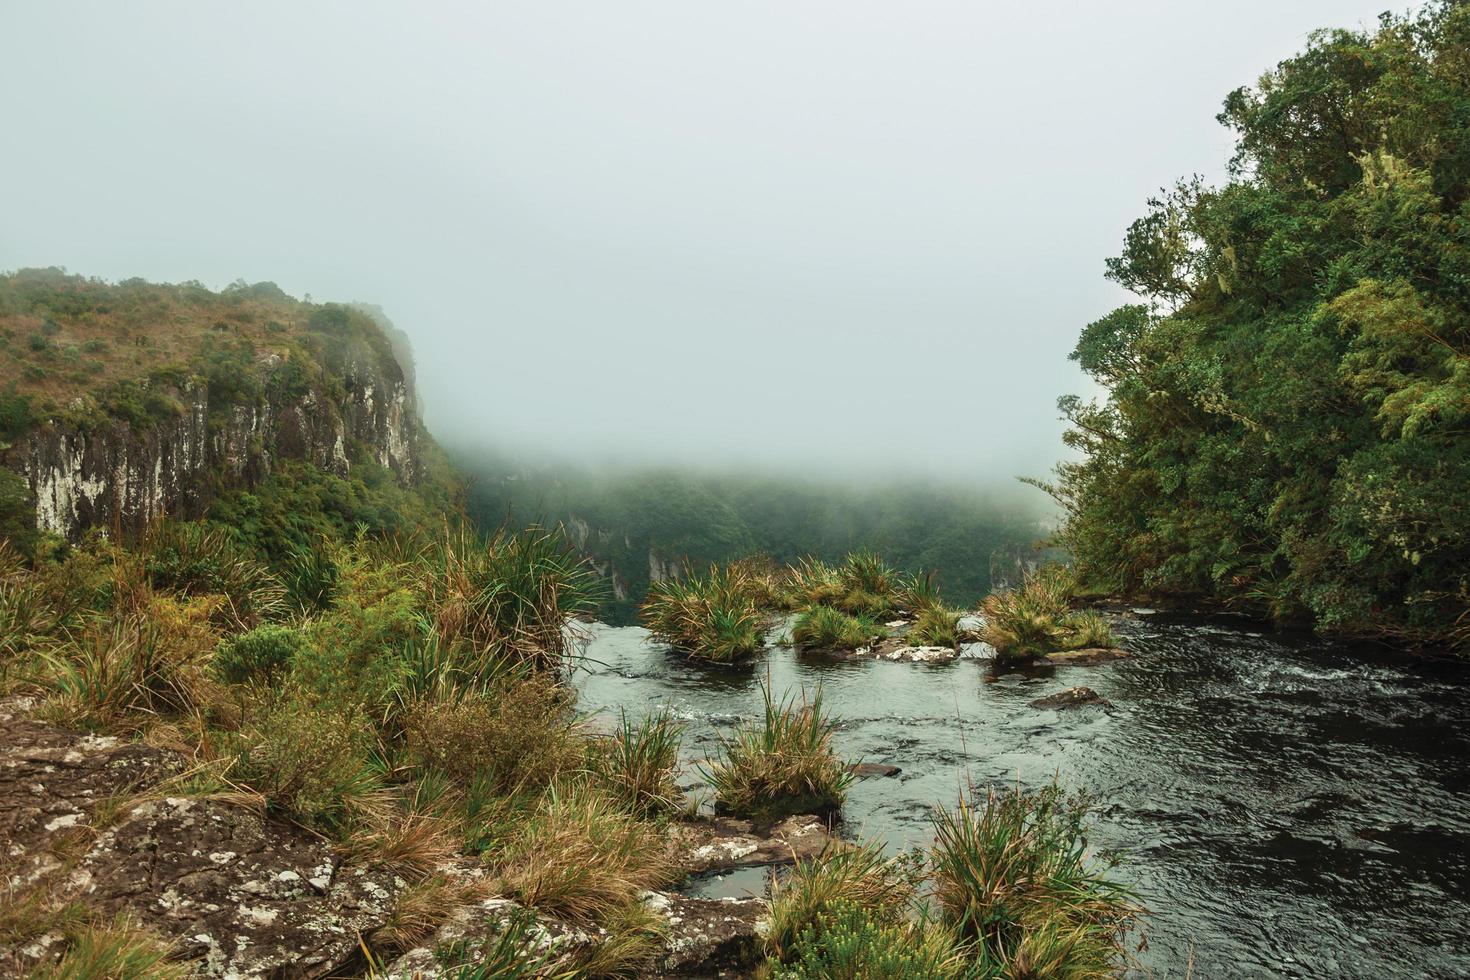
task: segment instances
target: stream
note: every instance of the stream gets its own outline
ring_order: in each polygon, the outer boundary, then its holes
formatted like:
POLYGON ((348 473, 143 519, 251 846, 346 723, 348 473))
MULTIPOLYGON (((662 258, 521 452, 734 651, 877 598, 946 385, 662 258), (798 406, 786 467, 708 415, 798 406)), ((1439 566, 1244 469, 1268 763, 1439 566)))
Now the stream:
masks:
MULTIPOLYGON (((1047 668, 993 678, 988 661, 971 656, 944 666, 834 659, 774 645, 753 668, 731 669, 694 664, 652 642, 639 627, 591 626, 576 681, 584 711, 639 714, 666 706, 685 722, 685 786, 698 792, 694 764, 716 753, 720 738, 761 711, 760 683, 768 674, 777 694, 821 685, 826 706, 841 721, 836 746, 845 758, 898 765, 901 775, 855 781, 846 805, 843 835, 880 838, 893 850, 929 844, 931 806, 952 803, 962 787, 1038 787, 1053 779, 1096 795, 1093 847, 1121 852, 1124 860, 1112 874, 1132 886, 1150 911, 1139 975, 1214 977, 1470 977, 1470 666, 1384 654, 1254 629, 1233 621, 1186 619, 1139 612, 1112 617, 1119 641, 1134 657, 1100 666, 1047 668), (1036 710, 1028 702, 1074 685, 1091 686, 1113 707, 1036 710)), ((710 895, 761 891, 761 873, 736 874, 711 886, 710 895)))

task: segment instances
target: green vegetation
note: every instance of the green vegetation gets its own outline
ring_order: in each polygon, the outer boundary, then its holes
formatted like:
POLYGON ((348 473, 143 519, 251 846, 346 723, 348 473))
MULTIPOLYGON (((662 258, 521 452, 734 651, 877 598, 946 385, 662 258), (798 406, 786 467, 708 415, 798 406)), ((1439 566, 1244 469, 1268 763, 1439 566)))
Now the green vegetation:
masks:
POLYGON ((110 920, 90 922, 69 937, 65 952, 60 961, 37 972, 34 980, 181 980, 194 974, 185 964, 169 961, 173 946, 123 915, 110 920))
POLYGON ((1088 861, 1085 827, 1086 799, 1065 796, 1055 784, 1036 792, 991 793, 982 808, 961 797, 957 809, 936 813, 931 878, 939 921, 956 932, 984 977, 1109 977, 1117 975, 1124 953, 1123 940, 1139 914, 1126 889, 1105 877, 1107 866, 1088 861))
POLYGON ((800 648, 823 650, 851 650, 872 644, 885 636, 885 631, 870 618, 850 615, 832 607, 819 605, 807 608, 797 618, 792 627, 792 640, 800 648))
POLYGON ((992 564, 999 574, 1011 575, 1016 556, 1027 554, 1042 531, 1038 510, 968 487, 932 486, 911 481, 860 489, 835 482, 740 473, 706 473, 660 470, 596 473, 569 466, 530 469, 510 460, 497 460, 482 447, 467 447, 454 453, 455 460, 474 480, 468 492, 468 512, 483 524, 493 527, 508 518, 563 523, 576 528, 578 548, 614 575, 624 598, 610 597, 599 615, 610 623, 631 623, 650 585, 650 555, 660 567, 701 569, 754 554, 768 555, 779 567, 811 556, 837 564, 849 553, 872 548, 901 570, 939 569, 937 584, 960 605, 976 602, 992 587, 992 564))
POLYGON ((994 593, 982 603, 981 610, 984 622, 980 637, 995 649, 997 665, 1020 663, 1041 657, 1050 652, 1095 647, 1112 647, 1116 641, 1105 620, 1096 613, 1071 611, 1070 604, 1077 584, 1069 569, 1054 565, 1044 567, 1026 578, 1021 588, 994 593))
POLYGON ((804 691, 799 701, 794 696, 777 703, 769 687, 762 684, 763 718, 759 723, 743 725, 721 746, 721 756, 703 773, 716 792, 716 807, 724 813, 770 821, 795 813, 811 813, 837 817, 853 777, 835 753, 831 742, 836 723, 824 715, 820 690, 808 701, 804 691))
POLYGON ((936 842, 928 854, 886 859, 873 844, 835 847, 815 859, 800 861, 786 879, 774 888, 764 946, 768 959, 764 975, 773 978, 938 978, 942 980, 1018 980, 1030 977, 1117 977, 1127 962, 1125 940, 1141 913, 1126 889, 1105 876, 1112 863, 1087 858, 1086 800, 1066 796, 1054 785, 1035 792, 991 793, 981 807, 961 798, 955 810, 935 812, 936 842))
POLYGON ((682 727, 667 710, 646 716, 636 725, 622 712, 619 727, 594 760, 595 769, 603 778, 611 791, 636 813, 647 815, 669 814, 679 810, 681 795, 675 783, 679 747, 682 737, 682 727))
POLYGON ((1069 515, 1061 536, 1089 587, 1130 594, 1193 595, 1314 623, 1321 630, 1429 641, 1470 641, 1470 540, 1463 517, 1470 506, 1470 213, 1470 6, 1432 2, 1419 16, 1384 16, 1375 30, 1314 33, 1303 51, 1227 98, 1220 119, 1238 134, 1230 181, 1219 188, 1188 180, 1163 193, 1129 229, 1107 275, 1143 298, 1085 327, 1072 357, 1109 393, 1100 405, 1065 397, 1060 405, 1073 424, 1067 441, 1086 458, 1060 466, 1052 491, 1069 515))
POLYGON ((641 611, 643 619, 653 636, 692 656, 719 663, 731 663, 751 657, 762 649, 766 628, 765 617, 757 601, 751 578, 738 566, 711 566, 707 574, 661 580, 651 585, 641 611))
POLYGON ((943 646, 957 648, 961 641, 959 621, 963 614, 962 611, 935 605, 922 610, 905 638, 907 642, 913 645, 943 646))

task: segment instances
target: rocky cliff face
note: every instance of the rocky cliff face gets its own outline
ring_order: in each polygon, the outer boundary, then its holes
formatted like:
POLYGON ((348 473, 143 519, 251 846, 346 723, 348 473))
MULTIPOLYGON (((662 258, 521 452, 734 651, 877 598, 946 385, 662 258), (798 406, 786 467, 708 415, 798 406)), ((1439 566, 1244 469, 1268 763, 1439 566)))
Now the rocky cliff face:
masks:
POLYGON ((137 531, 155 515, 198 518, 219 490, 252 486, 269 475, 278 460, 301 460, 343 475, 365 458, 390 469, 405 486, 417 483, 421 477, 420 430, 412 389, 396 360, 362 350, 345 360, 334 375, 323 372, 303 383, 293 365, 272 354, 257 360, 261 394, 245 397, 221 392, 203 380, 185 381, 169 392, 179 411, 144 426, 108 417, 83 424, 61 418, 44 422, 9 450, 6 461, 25 476, 34 502, 37 528, 74 540, 90 527, 120 525, 125 531, 137 531))

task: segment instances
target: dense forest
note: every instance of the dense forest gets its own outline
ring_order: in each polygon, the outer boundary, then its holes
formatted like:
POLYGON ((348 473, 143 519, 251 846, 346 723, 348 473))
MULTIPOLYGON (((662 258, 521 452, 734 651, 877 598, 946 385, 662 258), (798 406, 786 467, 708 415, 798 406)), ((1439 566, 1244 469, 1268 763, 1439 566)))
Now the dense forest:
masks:
POLYGON ((1048 533, 1040 508, 975 489, 916 481, 879 483, 866 488, 793 476, 658 469, 595 472, 574 466, 525 467, 479 451, 450 451, 457 465, 472 478, 467 495, 470 514, 483 527, 530 522, 566 523, 579 547, 617 584, 602 612, 612 622, 629 622, 652 576, 685 569, 702 571, 708 564, 758 554, 786 564, 810 555, 832 563, 863 547, 879 551, 900 570, 931 573, 949 601, 971 606, 991 589, 992 579, 1019 580, 1020 570, 1045 556, 1034 545, 1048 533))
POLYGON ((1108 591, 1197 596, 1314 624, 1324 631, 1432 641, 1470 637, 1470 263, 1470 6, 1445 2, 1413 17, 1383 16, 1376 31, 1319 31, 1302 52, 1229 96, 1218 119, 1237 133, 1237 148, 1223 187, 1188 178, 1161 193, 1131 227, 1106 274, 1141 298, 1086 326, 1072 356, 1108 394, 1101 402, 1061 399, 1081 461, 1061 465, 1051 489, 1069 515, 1060 538, 1091 585, 1108 591))

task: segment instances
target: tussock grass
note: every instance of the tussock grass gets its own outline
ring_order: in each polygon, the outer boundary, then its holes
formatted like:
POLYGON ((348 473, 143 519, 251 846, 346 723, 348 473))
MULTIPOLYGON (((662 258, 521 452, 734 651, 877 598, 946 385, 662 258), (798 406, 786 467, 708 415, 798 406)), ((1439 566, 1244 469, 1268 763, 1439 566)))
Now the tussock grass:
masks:
POLYGON ((920 612, 914 624, 906 635, 907 642, 916 645, 943 646, 954 648, 958 647, 960 640, 959 621, 962 615, 961 611, 947 608, 939 605, 934 605, 925 608, 920 612))
POLYGON ((576 967, 581 976, 593 978, 647 977, 650 969, 664 952, 667 921, 641 900, 635 900, 606 917, 601 924, 607 934, 600 943, 576 957, 576 967))
POLYGON ((870 617, 850 615, 832 607, 824 606, 813 606, 800 614, 792 626, 792 640, 798 647, 820 650, 850 650, 871 644, 883 636, 885 632, 870 617))
POLYGON ((1052 565, 1044 567, 1026 578, 1021 588, 991 594, 982 602, 981 611, 985 622, 980 636, 995 649, 997 664, 1002 665, 1026 662, 1054 651, 1092 646, 1110 646, 1116 643, 1111 630, 1098 614, 1087 612, 1071 612, 1069 604, 1075 592, 1075 580, 1067 568, 1052 565))
POLYGON ((33 975, 34 980, 182 980, 193 973, 189 965, 171 960, 174 950, 172 945, 125 914, 111 920, 90 922, 68 937, 67 948, 57 963, 40 968, 33 975))
POLYGON ((445 975, 448 980, 580 980, 586 973, 560 963, 555 950, 546 949, 534 912, 521 910, 511 917, 474 957, 474 962, 457 962, 451 950, 446 951, 448 961, 445 975))
POLYGON ((820 689, 808 700, 803 690, 799 701, 793 695, 777 704, 768 685, 762 685, 763 717, 759 723, 743 725, 721 746, 721 757, 713 761, 703 774, 715 791, 717 809, 730 814, 766 820, 797 813, 812 813, 831 816, 838 815, 853 777, 832 749, 835 722, 824 716, 820 689))
POLYGON ((631 815, 615 800, 582 780, 551 787, 538 807, 522 822, 518 833, 507 843, 497 862, 505 893, 523 904, 579 922, 607 922, 636 901, 642 893, 671 883, 677 872, 656 827, 631 815))
POLYGON ((676 812, 680 807, 680 793, 675 783, 682 726, 666 710, 646 716, 636 724, 630 720, 625 712, 621 713, 619 728, 595 753, 595 766, 609 791, 634 812, 649 816, 676 812))
POLYGON ((460 908, 473 904, 486 897, 489 890, 484 881, 473 881, 441 873, 424 877, 412 883, 396 896, 385 923, 372 933, 371 942, 375 948, 403 951, 423 943, 460 908))
POLYGON ((985 976, 1115 977, 1122 966, 1125 936, 1141 913, 1126 889, 1105 877, 1109 866, 1088 861, 1085 821, 1086 800, 1067 796, 1056 785, 1034 792, 991 792, 979 807, 962 796, 956 809, 938 811, 934 818, 936 838, 931 854, 933 893, 941 920, 969 944, 985 976))
POLYGON ((712 565, 706 574, 651 583, 640 612, 642 620, 653 636, 690 656, 721 663, 731 663, 746 659, 759 652, 764 643, 765 618, 752 590, 749 574, 738 566, 722 568, 712 565))
POLYGON ((819 559, 808 556, 787 568, 787 588, 792 609, 810 605, 826 605, 834 603, 840 599, 845 591, 838 569, 819 559))
MULTIPOLYGON (((772 980, 979 980, 963 953, 957 949, 953 935, 943 927, 923 922, 895 922, 849 901, 835 901, 826 906, 797 936, 789 963, 775 962, 767 975, 772 980)), ((1046 973, 1023 976, 1054 976, 1046 973)))
POLYGON ((286 589, 269 568, 235 543, 223 529, 198 523, 154 520, 139 540, 135 553, 149 584, 155 588, 186 596, 214 595, 223 597, 218 607, 221 623, 242 631, 278 615, 285 610, 286 589))

